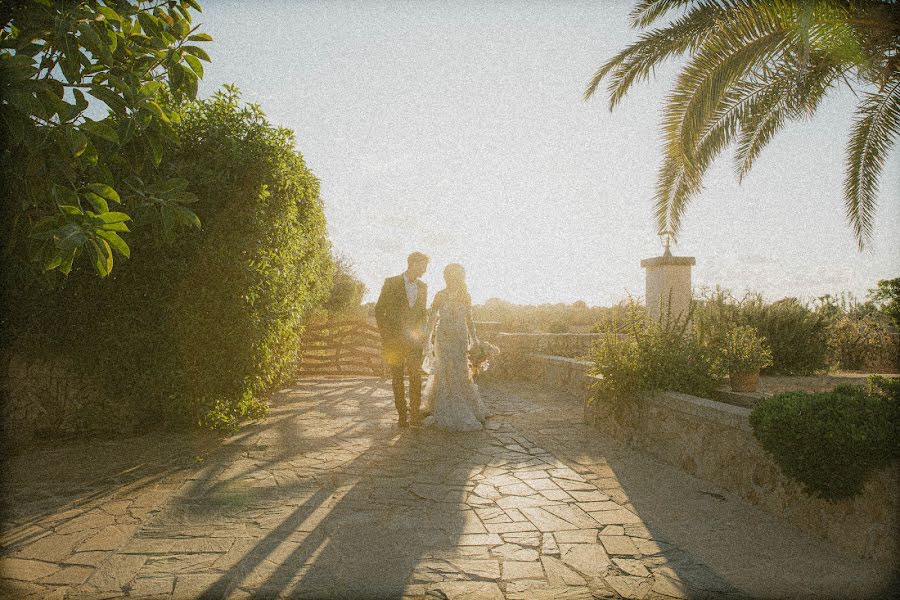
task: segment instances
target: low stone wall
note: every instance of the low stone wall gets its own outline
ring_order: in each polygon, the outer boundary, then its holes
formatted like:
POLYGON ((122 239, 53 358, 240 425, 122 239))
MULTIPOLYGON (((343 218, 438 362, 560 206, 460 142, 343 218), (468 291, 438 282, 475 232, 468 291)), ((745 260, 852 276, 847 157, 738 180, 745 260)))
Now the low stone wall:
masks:
POLYGON ((895 564, 899 555, 896 542, 900 489, 897 466, 874 474, 860 495, 853 499, 832 503, 809 496, 801 490, 800 485, 784 476, 753 435, 749 422, 750 409, 678 393, 666 392, 640 402, 638 409, 621 423, 600 407, 588 401, 594 377, 589 374, 590 363, 560 357, 532 354, 518 359, 522 366, 519 377, 574 394, 585 401, 584 419, 610 437, 620 440, 686 472, 714 483, 766 511, 783 517, 796 526, 820 536, 862 557, 895 564))
POLYGON ((62 359, 52 361, 38 360, 27 360, 9 351, 0 353, 0 420, 2 424, 3 442, 8 445, 15 446, 28 442, 38 436, 64 435, 99 430, 120 429, 129 419, 123 408, 109 401, 94 383, 89 378, 79 374, 70 362, 62 359))
POLYGON ((508 354, 519 353, 531 353, 576 358, 586 357, 590 355, 594 342, 602 337, 602 334, 578 334, 574 333, 544 334, 508 333, 492 332, 487 336, 481 335, 498 346, 508 354))

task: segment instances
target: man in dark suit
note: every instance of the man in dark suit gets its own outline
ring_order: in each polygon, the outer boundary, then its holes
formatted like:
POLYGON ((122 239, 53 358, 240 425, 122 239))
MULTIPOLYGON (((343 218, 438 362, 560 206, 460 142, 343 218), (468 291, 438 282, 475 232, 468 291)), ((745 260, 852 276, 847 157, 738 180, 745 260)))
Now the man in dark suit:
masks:
POLYGON ((408 268, 402 275, 386 278, 375 308, 375 317, 383 342, 384 358, 391 371, 395 405, 398 412, 400 427, 407 427, 410 420, 413 425, 420 425, 421 377, 422 356, 427 316, 427 285, 418 279, 427 271, 429 257, 419 252, 414 252, 407 257, 408 268), (404 383, 405 373, 409 379, 409 412, 406 405, 404 383))

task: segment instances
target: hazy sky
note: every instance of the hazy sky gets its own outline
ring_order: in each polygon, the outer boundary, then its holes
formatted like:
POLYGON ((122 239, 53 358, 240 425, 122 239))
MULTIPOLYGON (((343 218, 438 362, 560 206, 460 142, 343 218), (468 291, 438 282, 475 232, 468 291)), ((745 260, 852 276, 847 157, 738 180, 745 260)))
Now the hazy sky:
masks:
MULTIPOLYGON (((661 252, 652 217, 652 194, 660 155, 659 114, 677 64, 658 72, 656 80, 635 87, 623 105, 610 114, 603 96, 586 103, 580 97, 595 68, 638 35, 626 23, 631 2, 508 2, 242 1, 206 0, 199 20, 216 41, 206 45, 212 57, 200 90, 205 97, 225 83, 237 83, 247 100, 259 103, 272 122, 296 130, 298 146, 320 183, 334 249, 351 260, 374 297, 384 277, 402 272, 409 251, 423 250, 434 259, 426 279, 433 292, 442 287, 441 271, 448 262, 462 262, 476 303, 495 296, 522 303, 586 301, 591 304, 609 304, 644 291, 640 259, 661 252)), ((705 191, 690 205, 675 254, 695 255, 694 284, 761 291, 771 299, 791 295, 806 297, 849 290, 861 295, 879 279, 900 276, 900 151, 895 147, 885 166, 874 248, 860 255, 845 222, 842 195, 844 148, 856 100, 848 90, 836 90, 811 121, 791 124, 765 149, 749 176, 739 186, 727 154, 708 172, 705 191)))

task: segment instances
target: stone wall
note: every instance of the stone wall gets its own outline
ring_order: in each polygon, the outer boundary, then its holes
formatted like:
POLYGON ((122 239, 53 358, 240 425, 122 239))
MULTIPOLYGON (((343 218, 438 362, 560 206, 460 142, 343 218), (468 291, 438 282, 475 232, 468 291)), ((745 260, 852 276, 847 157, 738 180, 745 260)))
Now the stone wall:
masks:
POLYGON ((9 351, 0 353, 0 416, 4 443, 9 446, 18 446, 35 438, 98 431, 118 430, 124 427, 129 417, 126 410, 107 399, 96 384, 87 377, 78 373, 70 362, 62 359, 50 361, 33 359, 27 360, 9 351))
POLYGON ((678 393, 666 392, 644 400, 636 411, 622 423, 600 407, 588 401, 594 377, 589 374, 590 363, 561 357, 532 354, 518 359, 521 366, 518 377, 569 392, 584 400, 586 421, 593 424, 604 434, 620 440, 688 473, 714 483, 766 511, 783 517, 796 526, 825 538, 859 556, 896 564, 899 555, 895 539, 899 524, 898 520, 900 487, 897 466, 877 473, 869 480, 861 494, 853 499, 832 503, 812 497, 803 492, 798 484, 784 476, 753 435, 749 422, 750 409, 678 393))
POLYGON ((519 353, 533 353, 574 358, 580 358, 589 356, 594 342, 602 337, 602 334, 583 333, 536 334, 518 333, 492 333, 481 336, 497 345, 508 355, 519 353))

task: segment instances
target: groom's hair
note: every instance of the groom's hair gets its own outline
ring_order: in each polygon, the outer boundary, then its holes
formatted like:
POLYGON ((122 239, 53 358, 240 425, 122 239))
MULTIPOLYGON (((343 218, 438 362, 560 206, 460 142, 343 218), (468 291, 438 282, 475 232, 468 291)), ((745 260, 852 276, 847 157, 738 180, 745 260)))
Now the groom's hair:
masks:
POLYGON ((408 255, 407 260, 408 267, 416 263, 427 263, 431 260, 427 255, 421 252, 416 251, 408 255))

